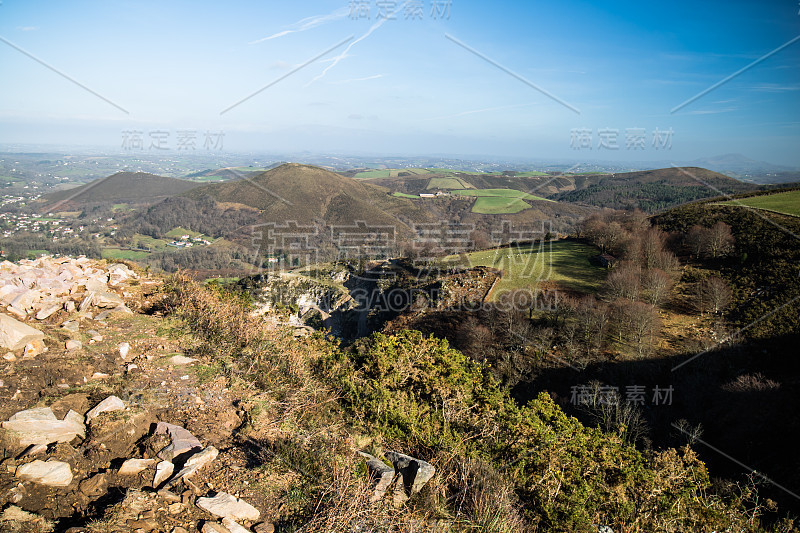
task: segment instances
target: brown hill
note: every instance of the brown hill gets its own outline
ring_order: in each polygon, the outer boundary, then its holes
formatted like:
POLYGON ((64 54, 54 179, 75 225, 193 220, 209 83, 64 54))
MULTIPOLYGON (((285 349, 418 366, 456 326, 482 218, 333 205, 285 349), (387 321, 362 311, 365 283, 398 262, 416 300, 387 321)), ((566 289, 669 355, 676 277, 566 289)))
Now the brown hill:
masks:
POLYGON ((198 183, 140 172, 119 172, 110 176, 96 180, 82 186, 52 193, 42 198, 50 207, 59 203, 61 208, 67 204, 74 206, 85 204, 109 202, 114 203, 154 203, 165 198, 180 194, 198 186, 198 183))

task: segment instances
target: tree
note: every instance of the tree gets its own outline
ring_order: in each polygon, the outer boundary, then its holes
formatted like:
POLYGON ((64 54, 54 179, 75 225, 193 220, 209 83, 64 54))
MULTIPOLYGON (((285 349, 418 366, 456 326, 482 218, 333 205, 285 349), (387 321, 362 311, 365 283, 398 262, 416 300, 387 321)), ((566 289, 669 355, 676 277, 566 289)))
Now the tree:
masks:
POLYGON ((734 244, 735 240, 732 234, 730 225, 718 220, 711 228, 708 236, 707 249, 708 256, 714 259, 725 256, 732 252, 734 248, 734 244))
POLYGON ((697 283, 695 291, 695 296, 694 300, 695 306, 701 314, 708 311, 718 314, 728 306, 732 301, 732 292, 727 282, 721 278, 714 276, 710 277, 697 283))
POLYGON ((640 283, 640 275, 639 268, 629 263, 625 263, 619 265, 610 272, 602 286, 600 292, 607 300, 612 301, 621 298, 631 300, 635 300, 639 297, 640 283))
POLYGON ((657 310, 653 305, 642 302, 620 299, 613 303, 612 316, 618 341, 631 346, 636 354, 641 357, 651 353, 661 325, 657 310))
POLYGON ((657 307, 661 307, 668 298, 670 290, 672 286, 672 281, 668 274, 662 270, 653 268, 645 271, 642 277, 642 288, 644 300, 657 307))

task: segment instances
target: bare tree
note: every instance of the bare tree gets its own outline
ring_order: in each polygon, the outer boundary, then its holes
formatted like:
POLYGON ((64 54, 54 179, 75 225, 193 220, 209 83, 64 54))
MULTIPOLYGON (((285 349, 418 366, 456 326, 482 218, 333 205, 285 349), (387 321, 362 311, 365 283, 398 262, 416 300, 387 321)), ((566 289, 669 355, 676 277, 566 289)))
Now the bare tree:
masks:
POLYGON ((731 303, 733 295, 728 283, 723 279, 716 276, 712 276, 697 283, 695 288, 694 305, 700 313, 710 312, 717 314, 726 308, 731 303))
POLYGON ((629 301, 621 299, 613 303, 613 318, 618 341, 630 345, 638 356, 645 356, 652 352, 661 324, 657 309, 652 305, 642 302, 629 301))
POLYGON ((667 273, 659 269, 649 269, 642 274, 642 288, 644 300, 655 306, 660 307, 667 301, 672 284, 672 280, 667 273))
POLYGON ((730 226, 722 221, 717 221, 710 230, 707 246, 707 253, 709 257, 714 258, 722 257, 727 255, 733 251, 735 239, 732 234, 730 226))
POLYGON ((640 273, 638 267, 629 263, 625 263, 619 265, 610 272, 605 281, 601 287, 601 293, 606 299, 610 301, 622 298, 630 300, 635 300, 639 297, 640 283, 640 273))

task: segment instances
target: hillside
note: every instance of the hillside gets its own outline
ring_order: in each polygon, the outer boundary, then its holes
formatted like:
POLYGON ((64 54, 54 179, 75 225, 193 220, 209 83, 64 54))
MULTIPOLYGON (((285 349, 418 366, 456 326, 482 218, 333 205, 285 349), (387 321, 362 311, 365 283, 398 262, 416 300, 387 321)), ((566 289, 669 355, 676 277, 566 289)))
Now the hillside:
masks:
POLYGON ((429 221, 431 217, 428 213, 407 199, 390 196, 384 189, 357 181, 317 167, 292 163, 288 163, 248 179, 209 185, 197 188, 185 193, 186 197, 198 199, 207 195, 219 202, 246 205, 260 210, 263 221, 284 224, 292 220, 303 226, 321 222, 330 225, 353 225, 358 221, 379 225, 394 225, 407 232, 409 223, 429 221))
POLYGON ((651 213, 694 200, 744 192, 759 189, 756 185, 745 183, 716 172, 696 167, 682 167, 593 176, 566 177, 573 185, 572 190, 562 186, 561 192, 552 197, 560 201, 580 203, 601 207, 620 209, 638 208, 651 213))
POLYGON ((183 193, 199 185, 192 182, 140 172, 119 172, 110 176, 96 180, 82 186, 49 194, 43 198, 50 206, 62 202, 60 207, 63 211, 66 204, 73 206, 96 203, 154 203, 162 199, 183 193))

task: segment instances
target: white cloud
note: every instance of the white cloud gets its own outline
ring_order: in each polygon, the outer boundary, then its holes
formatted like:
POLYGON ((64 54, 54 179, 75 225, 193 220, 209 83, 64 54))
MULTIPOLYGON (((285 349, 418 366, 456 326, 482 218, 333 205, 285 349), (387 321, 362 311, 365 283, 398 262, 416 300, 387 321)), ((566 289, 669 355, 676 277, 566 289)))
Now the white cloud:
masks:
POLYGON ((349 12, 349 8, 341 8, 333 12, 325 15, 319 15, 305 18, 291 25, 287 29, 266 37, 251 42, 248 44, 256 44, 284 36, 293 33, 302 32, 339 19, 346 17, 349 12))

